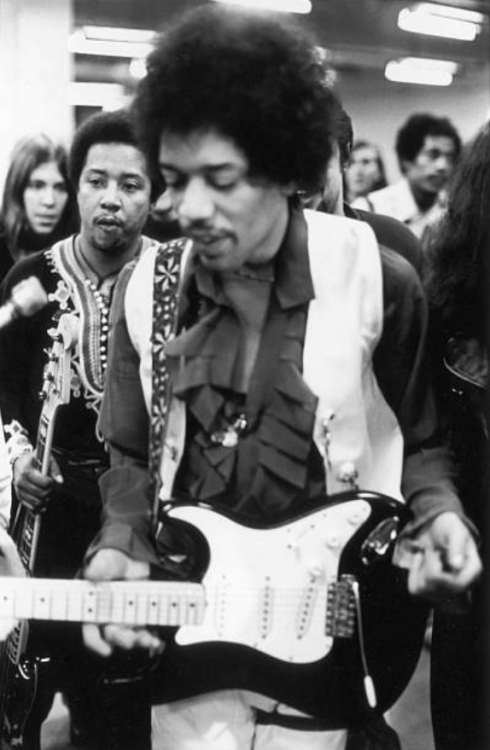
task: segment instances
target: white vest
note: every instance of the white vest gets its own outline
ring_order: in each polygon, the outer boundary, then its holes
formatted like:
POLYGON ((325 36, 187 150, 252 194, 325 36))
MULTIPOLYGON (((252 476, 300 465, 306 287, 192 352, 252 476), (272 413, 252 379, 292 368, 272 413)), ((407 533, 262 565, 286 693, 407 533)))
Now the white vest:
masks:
MULTIPOLYGON (((371 228, 362 222, 311 211, 305 211, 308 228, 308 248, 315 299, 310 303, 304 348, 303 379, 319 400, 313 438, 325 459, 328 494, 349 489, 341 478, 349 465, 356 469, 359 489, 381 492, 402 500, 400 491, 403 459, 403 440, 397 420, 378 387, 372 368, 372 355, 381 335, 383 321, 382 271, 378 246, 371 228)), ((129 335, 140 358, 140 375, 147 409, 150 414, 152 371, 152 289, 156 248, 150 248, 140 259, 127 287, 125 306, 129 335)), ((162 493, 165 499, 171 497, 174 479, 184 450, 185 432, 185 403, 173 397, 168 414, 167 433, 162 459, 162 493)))

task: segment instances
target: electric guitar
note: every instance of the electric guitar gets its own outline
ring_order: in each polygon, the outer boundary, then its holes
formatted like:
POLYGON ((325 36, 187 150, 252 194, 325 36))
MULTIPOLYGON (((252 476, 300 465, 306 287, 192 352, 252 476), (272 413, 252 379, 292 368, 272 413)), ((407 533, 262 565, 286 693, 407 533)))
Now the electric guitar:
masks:
POLYGON ((407 594, 406 573, 392 564, 391 555, 398 532, 408 517, 407 509, 399 502, 376 493, 351 491, 324 500, 303 515, 266 528, 240 522, 205 505, 169 504, 163 523, 173 525, 192 540, 191 568, 186 567, 190 580, 89 582, 82 580, 0 579, 0 616, 172 628, 163 635, 168 644, 160 661, 153 664, 149 674, 155 703, 226 688, 255 690, 321 719, 330 727, 352 726, 388 709, 404 690, 416 666, 422 645, 427 611, 425 604, 407 594))
MULTIPOLYGON (((0 735, 3 747, 22 747, 23 727, 34 699, 37 664, 36 660, 25 657, 29 630, 27 620, 21 620, 3 645, 0 661, 0 735)), ((54 342, 47 353, 48 360, 44 373, 42 390, 40 394, 43 403, 38 427, 35 450, 35 466, 45 476, 48 472, 56 415, 60 406, 70 401, 70 368, 71 356, 77 340, 78 320, 72 315, 65 313, 60 316, 57 327, 47 331, 54 342)), ((33 573, 42 516, 20 503, 12 527, 12 537, 17 546, 27 574, 33 573)))

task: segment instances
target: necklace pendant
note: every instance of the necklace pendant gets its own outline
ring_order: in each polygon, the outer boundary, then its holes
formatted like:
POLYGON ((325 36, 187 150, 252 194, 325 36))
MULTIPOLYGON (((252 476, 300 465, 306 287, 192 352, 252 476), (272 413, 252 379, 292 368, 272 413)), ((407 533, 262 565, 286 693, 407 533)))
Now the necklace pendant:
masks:
POLYGON ((212 443, 227 448, 233 448, 238 444, 239 436, 237 432, 233 426, 229 426, 224 430, 220 430, 213 433, 210 437, 212 443))
POLYGON ((241 436, 245 435, 249 427, 249 421, 245 414, 240 414, 231 425, 228 425, 225 430, 221 430, 214 432, 211 436, 211 443, 218 444, 226 448, 233 448, 237 446, 241 436))
POLYGON ((237 432, 232 425, 226 429, 223 435, 222 442, 222 446, 226 448, 233 448, 238 444, 239 436, 237 432))

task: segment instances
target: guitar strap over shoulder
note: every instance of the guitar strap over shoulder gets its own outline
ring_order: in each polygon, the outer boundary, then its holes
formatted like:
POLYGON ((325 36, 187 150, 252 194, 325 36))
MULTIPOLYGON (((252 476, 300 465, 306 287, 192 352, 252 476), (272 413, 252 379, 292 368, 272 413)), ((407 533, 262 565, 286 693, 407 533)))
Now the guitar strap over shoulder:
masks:
POLYGON ((181 276, 183 252, 189 241, 185 238, 179 238, 160 245, 155 258, 153 296, 153 314, 151 344, 152 350, 152 389, 150 423, 149 464, 151 495, 154 499, 154 519, 158 517, 158 499, 161 481, 160 470, 161 460, 166 434, 167 413, 171 395, 170 380, 166 358, 166 345, 176 335, 178 314, 178 293, 181 276))

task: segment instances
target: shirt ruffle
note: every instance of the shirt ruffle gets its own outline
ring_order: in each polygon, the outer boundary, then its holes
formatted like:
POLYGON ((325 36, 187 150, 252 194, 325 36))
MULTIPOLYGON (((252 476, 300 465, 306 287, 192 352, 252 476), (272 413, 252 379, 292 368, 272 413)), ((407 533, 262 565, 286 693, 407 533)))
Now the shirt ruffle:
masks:
POLYGON ((240 345, 240 326, 232 311, 221 305, 170 343, 167 350, 168 363, 174 373, 173 394, 186 402, 188 417, 188 454, 177 479, 178 490, 198 500, 221 497, 223 503, 243 512, 252 509, 256 513, 258 504, 264 512, 275 516, 280 508, 289 509, 292 499, 305 491, 308 479, 311 443, 317 400, 302 378, 300 369, 306 314, 304 306, 287 313, 288 319, 279 362, 271 368, 275 378, 256 430, 252 414, 251 431, 241 436, 235 446, 226 447, 212 439, 213 434, 226 428, 245 408, 246 395, 234 386, 233 378, 240 345), (267 503, 260 502, 267 495, 267 503))

